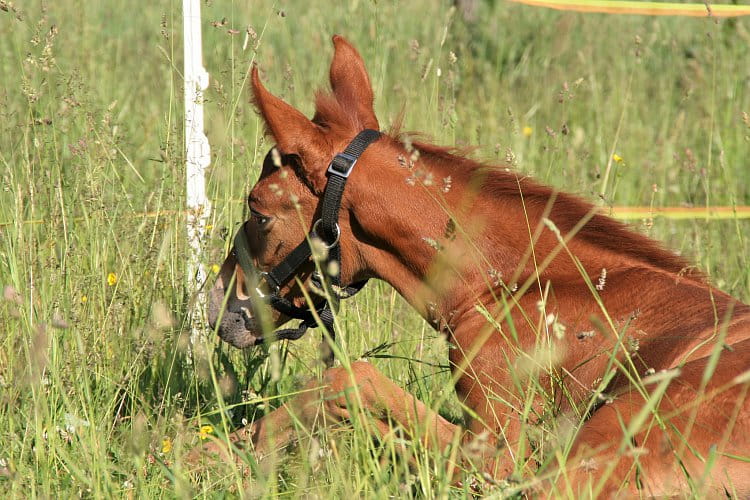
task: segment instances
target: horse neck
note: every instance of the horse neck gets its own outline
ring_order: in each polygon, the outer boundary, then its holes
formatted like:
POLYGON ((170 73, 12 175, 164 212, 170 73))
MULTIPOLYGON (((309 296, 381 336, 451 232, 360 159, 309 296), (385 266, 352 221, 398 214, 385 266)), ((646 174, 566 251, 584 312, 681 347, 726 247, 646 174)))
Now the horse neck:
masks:
POLYGON ((561 238, 571 230, 571 222, 590 216, 591 206, 579 200, 516 177, 513 173, 493 173, 489 179, 478 166, 463 158, 440 154, 424 154, 414 167, 410 167, 408 152, 393 144, 388 151, 379 155, 380 160, 368 166, 367 177, 354 184, 352 199, 366 201, 352 205, 359 243, 359 253, 369 275, 387 281, 434 325, 462 310, 472 309, 477 302, 502 286, 512 290, 530 279, 562 285, 573 281, 583 283, 582 270, 594 281, 607 270, 637 267, 656 269, 660 272, 673 273, 680 263, 666 262, 667 269, 659 269, 659 259, 670 260, 667 254, 646 238, 630 232, 617 223, 597 216, 594 230, 608 230, 617 234, 604 234, 604 238, 575 238, 562 246, 561 238), (548 210, 561 199, 565 210, 573 212, 557 228, 548 210), (635 248, 644 244, 654 255, 639 255, 635 248), (617 244, 608 244, 607 236, 619 237, 617 244))

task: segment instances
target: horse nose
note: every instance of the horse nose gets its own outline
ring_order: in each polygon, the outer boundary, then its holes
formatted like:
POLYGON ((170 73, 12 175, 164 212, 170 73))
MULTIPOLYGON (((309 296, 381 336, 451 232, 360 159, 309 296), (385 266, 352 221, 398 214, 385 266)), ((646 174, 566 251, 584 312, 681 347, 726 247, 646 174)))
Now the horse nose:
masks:
POLYGON ((237 348, 244 348, 255 345, 258 338, 256 334, 257 324, 253 316, 250 300, 240 300, 233 293, 225 298, 226 291, 224 287, 224 282, 219 278, 213 288, 209 291, 207 317, 209 327, 224 341, 237 348))

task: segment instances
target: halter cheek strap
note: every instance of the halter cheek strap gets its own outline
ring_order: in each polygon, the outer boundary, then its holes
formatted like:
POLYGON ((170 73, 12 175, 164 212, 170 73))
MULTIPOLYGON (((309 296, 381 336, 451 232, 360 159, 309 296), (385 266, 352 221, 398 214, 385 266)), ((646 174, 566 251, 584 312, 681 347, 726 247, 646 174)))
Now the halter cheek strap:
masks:
MULTIPOLYGON (((286 316, 302 320, 297 328, 283 329, 274 332, 271 341, 286 339, 299 339, 309 328, 318 326, 311 307, 298 307, 279 294, 280 288, 296 275, 300 267, 309 261, 312 251, 308 242, 312 238, 316 237, 322 240, 328 250, 326 264, 333 262, 338 271, 330 276, 330 295, 334 304, 325 299, 313 308, 331 337, 335 338, 332 306, 337 307, 339 299, 350 297, 362 289, 367 282, 366 280, 341 288, 340 278, 341 260, 339 214, 344 189, 349 176, 361 155, 369 145, 380 137, 380 132, 365 128, 349 144, 344 151, 334 156, 327 170, 328 178, 321 203, 320 218, 313 223, 310 234, 299 244, 276 266, 268 272, 260 272, 254 267, 244 224, 238 231, 234 241, 234 250, 237 260, 245 275, 252 280, 258 296, 269 305, 286 316), (260 290, 261 280, 265 281, 271 293, 265 294, 260 290)), ((317 287, 324 288, 326 279, 316 271, 311 278, 317 287)), ((256 345, 265 343, 267 338, 261 337, 256 339, 256 345)))

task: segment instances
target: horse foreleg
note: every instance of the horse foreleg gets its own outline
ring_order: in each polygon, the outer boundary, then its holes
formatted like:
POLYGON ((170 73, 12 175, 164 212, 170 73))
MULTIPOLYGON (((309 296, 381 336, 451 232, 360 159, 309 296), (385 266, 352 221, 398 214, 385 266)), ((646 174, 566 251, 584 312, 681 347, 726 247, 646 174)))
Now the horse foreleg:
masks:
POLYGON ((226 440, 215 438, 192 449, 184 459, 189 466, 197 466, 204 460, 208 463, 218 460, 227 461, 235 460, 240 461, 241 457, 234 451, 251 451, 258 461, 284 448, 294 441, 294 421, 288 407, 284 405, 261 418, 229 434, 226 440))
MULTIPOLYGON (((304 390, 289 402, 260 419, 234 432, 227 437, 234 447, 251 452, 258 458, 263 458, 283 448, 297 439, 299 432, 298 426, 310 431, 318 427, 339 422, 350 421, 356 412, 369 418, 381 436, 388 433, 394 426, 401 428, 413 439, 420 439, 427 445, 442 450, 452 443, 459 427, 446 421, 433 410, 399 387, 368 362, 360 361, 351 364, 349 368, 343 367, 330 368, 323 373, 322 380, 314 380, 307 384, 304 390)), ((202 456, 217 456, 224 459, 238 458, 227 447, 225 442, 217 440, 194 449, 186 459, 188 464, 197 464, 202 456)))
POLYGON ((460 427, 450 423, 422 402, 398 386, 370 363, 361 361, 351 364, 351 374, 344 366, 327 370, 324 376, 326 386, 325 401, 325 413, 349 419, 352 411, 358 407, 366 412, 374 421, 381 431, 388 430, 394 425, 402 429, 413 439, 421 439, 425 444, 443 449, 452 443, 457 432, 461 431, 460 427))

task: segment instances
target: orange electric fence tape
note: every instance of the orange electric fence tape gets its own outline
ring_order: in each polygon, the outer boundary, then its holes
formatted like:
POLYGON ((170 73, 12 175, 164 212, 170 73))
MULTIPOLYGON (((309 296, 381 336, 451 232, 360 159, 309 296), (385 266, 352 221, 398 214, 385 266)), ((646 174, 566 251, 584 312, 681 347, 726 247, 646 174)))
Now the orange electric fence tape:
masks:
POLYGON ((733 17, 750 15, 750 5, 714 4, 709 2, 701 3, 679 3, 612 0, 509 0, 512 2, 560 10, 596 13, 623 14, 631 14, 655 16, 723 17, 733 17))
MULTIPOLYGON (((655 218, 661 218, 677 220, 698 219, 714 220, 731 219, 750 219, 750 206, 725 206, 703 207, 679 207, 615 206, 613 207, 602 207, 601 212, 614 218, 622 220, 631 220, 655 218)), ((154 218, 172 215, 185 215, 187 210, 165 210, 160 211, 132 213, 124 216, 112 217, 112 219, 125 218, 154 218)), ((20 225, 35 224, 43 224, 50 221, 40 219, 20 221, 20 225)), ((75 223, 98 217, 93 216, 89 217, 76 217, 72 219, 75 223)), ((14 221, 0 223, 0 228, 16 225, 14 221)), ((227 200, 238 202, 245 200, 227 200)))

